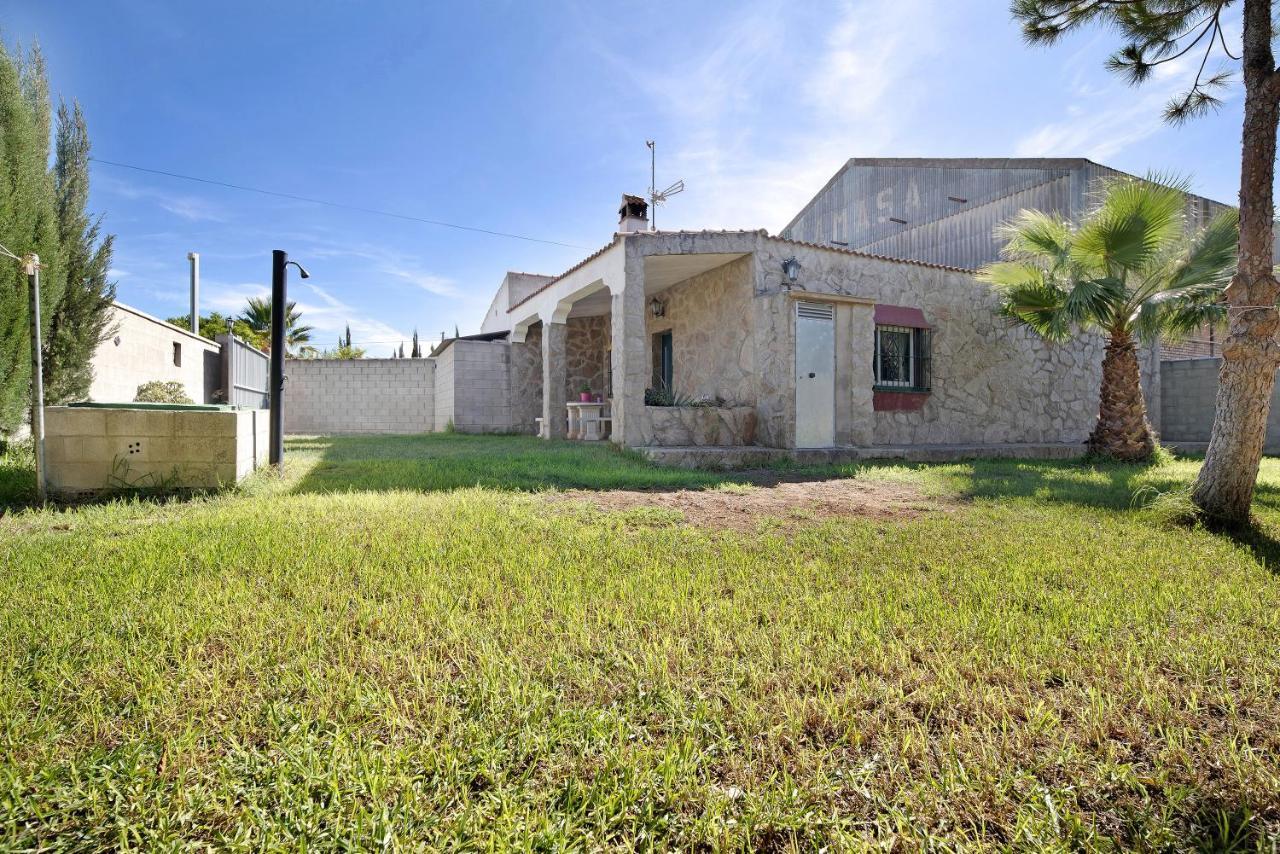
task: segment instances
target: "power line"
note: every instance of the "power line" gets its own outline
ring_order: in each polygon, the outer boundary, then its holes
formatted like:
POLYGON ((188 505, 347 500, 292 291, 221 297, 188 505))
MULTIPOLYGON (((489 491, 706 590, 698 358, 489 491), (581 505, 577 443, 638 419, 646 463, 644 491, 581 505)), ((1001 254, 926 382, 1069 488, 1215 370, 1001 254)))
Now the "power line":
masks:
POLYGON ((590 247, 518 234, 464 225, 344 203, 276 191, 145 167, 90 156, 90 161, 115 167, 237 190, 341 209, 388 217, 442 227, 532 242, 584 250, 590 247))

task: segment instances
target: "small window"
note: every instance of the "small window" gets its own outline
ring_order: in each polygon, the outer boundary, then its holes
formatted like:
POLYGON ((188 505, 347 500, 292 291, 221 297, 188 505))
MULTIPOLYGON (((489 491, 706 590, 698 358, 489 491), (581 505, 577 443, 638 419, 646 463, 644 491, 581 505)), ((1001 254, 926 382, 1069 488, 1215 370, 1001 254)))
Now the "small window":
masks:
POLYGON ((903 391, 929 391, 929 330, 902 326, 878 325, 875 331, 874 376, 875 387, 879 389, 903 391))
POLYGON ((173 365, 180 368, 182 364, 182 346, 180 342, 173 342, 173 365))

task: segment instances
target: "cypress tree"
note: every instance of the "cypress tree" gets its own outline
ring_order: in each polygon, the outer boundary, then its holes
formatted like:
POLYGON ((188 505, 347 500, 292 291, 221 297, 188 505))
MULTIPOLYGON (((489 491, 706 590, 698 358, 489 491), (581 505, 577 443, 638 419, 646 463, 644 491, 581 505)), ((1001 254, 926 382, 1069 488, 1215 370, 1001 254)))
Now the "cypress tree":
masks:
POLYGON ((415 327, 413 334, 411 356, 413 358, 422 358, 422 353, 419 341, 418 332, 415 327))
POLYGON ((59 235, 66 278, 64 293, 51 318, 44 356, 46 397, 49 403, 63 403, 86 398, 93 378, 91 360, 98 345, 113 333, 109 328, 110 308, 115 296, 115 286, 107 277, 112 255, 113 235, 100 236, 101 218, 91 219, 86 210, 88 198, 90 145, 84 118, 78 102, 70 111, 63 101, 58 108, 54 169, 59 235))
MULTIPOLYGON (((47 335, 49 322, 61 300, 64 280, 59 256, 58 231, 53 177, 48 167, 50 141, 49 136, 48 89, 40 51, 34 50, 24 59, 20 51, 16 58, 0 43, 0 243, 19 256, 34 252, 41 258, 41 310, 43 333, 47 335)), ((0 433, 13 433, 27 418, 30 400, 30 341, 27 278, 20 265, 6 257, 0 260, 0 433)))

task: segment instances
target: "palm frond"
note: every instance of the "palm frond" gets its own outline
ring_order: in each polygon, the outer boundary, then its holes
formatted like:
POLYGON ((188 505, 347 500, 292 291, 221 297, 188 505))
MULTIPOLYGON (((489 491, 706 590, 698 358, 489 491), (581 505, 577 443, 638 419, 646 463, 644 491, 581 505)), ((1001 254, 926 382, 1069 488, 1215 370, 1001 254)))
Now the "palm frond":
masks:
POLYGON ((1025 326, 1041 337, 1056 342, 1069 340, 1072 330, 1072 320, 1064 309, 1068 294, 1044 269, 1028 262, 1002 262, 986 266, 978 277, 992 286, 998 297, 997 314, 1015 325, 1025 326))
POLYGON ((997 234, 1006 242, 1001 255, 1008 260, 1038 260, 1050 266, 1061 266, 1067 260, 1071 238, 1071 226, 1066 220, 1056 215, 1036 210, 1023 210, 1010 220, 997 228, 997 234))
POLYGON ((1183 230, 1185 197, 1179 188, 1138 179, 1118 179, 1104 183, 1104 196, 1100 204, 1087 214, 1076 234, 1071 249, 1071 260, 1080 268, 1094 274, 1115 275, 1122 270, 1139 270, 1166 248, 1180 240, 1183 230))
POLYGON ((1086 325, 1092 323, 1105 327, 1110 325, 1117 311, 1117 307, 1123 304, 1126 293, 1126 289, 1123 280, 1106 276, 1094 278, 1078 277, 1073 280, 1066 296, 1063 307, 1070 321, 1079 325, 1086 325))
POLYGON ((1235 210, 1228 210, 1220 214, 1194 236, 1185 255, 1172 271, 1167 288, 1175 289, 1194 284, 1213 282, 1225 287, 1236 271, 1239 237, 1239 213, 1235 210))

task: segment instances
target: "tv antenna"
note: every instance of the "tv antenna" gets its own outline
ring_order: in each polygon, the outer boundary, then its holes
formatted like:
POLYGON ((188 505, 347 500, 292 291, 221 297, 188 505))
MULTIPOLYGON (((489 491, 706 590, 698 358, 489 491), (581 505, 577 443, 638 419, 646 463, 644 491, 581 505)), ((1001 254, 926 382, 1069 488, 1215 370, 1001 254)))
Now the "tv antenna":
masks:
POLYGON ((646 140, 646 146, 651 150, 651 183, 649 189, 650 211, 650 218, 651 230, 656 231, 656 210, 658 205, 664 203, 672 196, 684 191, 685 187, 683 180, 678 180, 661 191, 656 191, 656 145, 654 140, 646 140))

